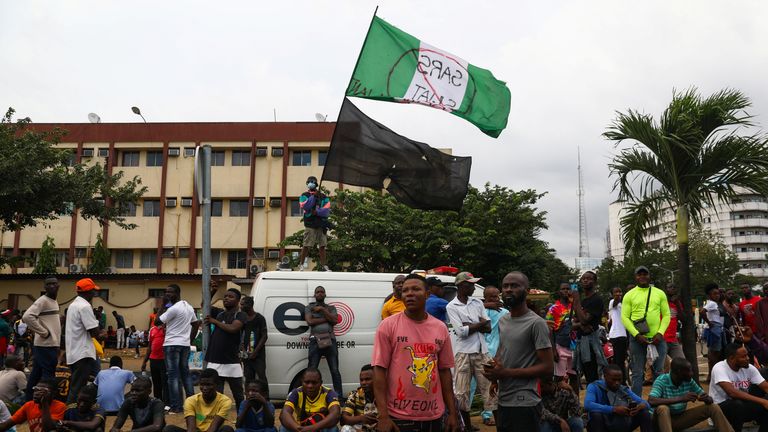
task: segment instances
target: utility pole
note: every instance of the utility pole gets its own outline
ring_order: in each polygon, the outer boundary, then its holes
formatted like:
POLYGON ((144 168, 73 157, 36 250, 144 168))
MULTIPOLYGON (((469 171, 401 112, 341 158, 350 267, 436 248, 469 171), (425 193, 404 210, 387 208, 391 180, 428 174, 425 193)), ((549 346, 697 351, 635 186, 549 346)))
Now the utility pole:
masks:
MULTIPOLYGON (((210 314, 211 302, 210 286, 211 278, 211 162, 211 145, 204 145, 196 148, 195 180, 202 219, 202 291, 203 307, 202 314, 203 318, 210 314)), ((207 350, 210 338, 210 326, 203 324, 202 343, 202 349, 204 353, 207 350)))

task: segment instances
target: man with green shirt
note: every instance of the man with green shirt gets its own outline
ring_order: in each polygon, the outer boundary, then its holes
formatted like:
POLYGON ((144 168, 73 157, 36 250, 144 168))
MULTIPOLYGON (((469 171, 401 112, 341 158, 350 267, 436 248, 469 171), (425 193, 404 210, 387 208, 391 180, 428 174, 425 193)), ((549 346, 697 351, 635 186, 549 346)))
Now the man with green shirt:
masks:
POLYGON ((670 322, 670 311, 666 294, 660 289, 650 285, 650 276, 648 268, 644 266, 640 266, 635 269, 635 278, 637 285, 623 296, 621 316, 622 322, 631 337, 629 346, 631 358, 632 391, 641 395, 649 346, 653 346, 657 353, 657 357, 653 364, 654 379, 662 373, 667 349, 663 335, 670 322))
POLYGON ((713 399, 692 379, 693 374, 690 362, 683 358, 674 358, 671 363, 670 373, 660 375, 655 381, 649 395, 648 401, 653 411, 653 422, 658 432, 670 432, 683 430, 691 427, 711 417, 716 430, 720 432, 733 432, 733 429, 718 405, 713 403, 713 399), (687 408, 688 402, 697 402, 698 400, 705 404, 687 408))

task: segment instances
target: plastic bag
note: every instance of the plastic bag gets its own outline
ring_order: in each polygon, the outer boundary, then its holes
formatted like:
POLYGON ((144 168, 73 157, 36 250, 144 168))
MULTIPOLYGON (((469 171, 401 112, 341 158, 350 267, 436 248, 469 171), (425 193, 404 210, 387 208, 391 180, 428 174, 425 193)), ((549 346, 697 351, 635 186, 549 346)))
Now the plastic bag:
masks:
POLYGON ((647 347, 647 358, 649 362, 653 362, 659 357, 657 349, 655 345, 651 344, 650 343, 647 347))

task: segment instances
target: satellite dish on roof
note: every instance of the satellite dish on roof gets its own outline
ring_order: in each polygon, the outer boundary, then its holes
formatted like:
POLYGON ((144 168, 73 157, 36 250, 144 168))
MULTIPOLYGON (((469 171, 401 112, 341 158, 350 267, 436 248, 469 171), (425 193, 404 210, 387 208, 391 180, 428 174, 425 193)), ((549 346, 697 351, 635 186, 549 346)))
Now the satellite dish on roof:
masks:
POLYGON ((101 123, 101 119, 100 118, 97 114, 93 113, 89 113, 88 116, 88 118, 90 122, 95 124, 97 123, 101 123))
POLYGON ((324 115, 320 113, 315 113, 315 117, 318 122, 325 122, 327 118, 327 115, 324 115))

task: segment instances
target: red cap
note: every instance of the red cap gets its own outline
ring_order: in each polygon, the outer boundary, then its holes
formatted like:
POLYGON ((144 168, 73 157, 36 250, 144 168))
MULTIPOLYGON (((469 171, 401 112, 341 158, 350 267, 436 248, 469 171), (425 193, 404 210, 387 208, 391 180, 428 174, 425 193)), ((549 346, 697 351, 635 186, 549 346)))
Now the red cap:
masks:
POLYGON ((85 279, 78 280, 76 284, 76 290, 79 292, 84 292, 92 290, 100 290, 100 287, 90 278, 83 278, 85 279))

